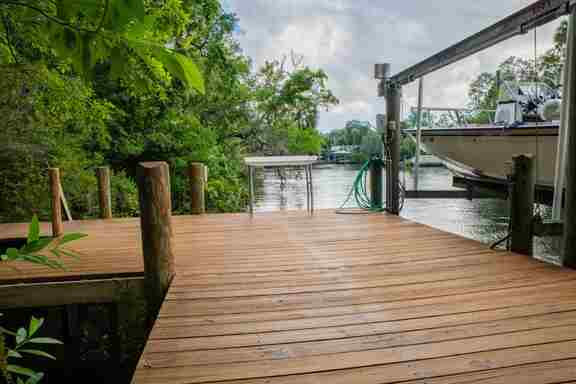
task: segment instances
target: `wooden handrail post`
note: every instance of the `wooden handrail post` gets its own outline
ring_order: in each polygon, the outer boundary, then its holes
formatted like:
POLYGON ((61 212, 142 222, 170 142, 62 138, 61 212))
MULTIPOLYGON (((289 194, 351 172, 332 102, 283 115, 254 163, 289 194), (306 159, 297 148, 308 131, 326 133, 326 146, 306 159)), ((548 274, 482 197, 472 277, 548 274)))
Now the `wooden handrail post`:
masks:
POLYGON ((174 260, 172 246, 171 205, 170 182, 168 163, 162 162, 146 162, 139 164, 137 171, 137 180, 139 192, 139 198, 143 255, 144 261, 145 283, 146 296, 149 304, 148 312, 150 321, 154 321, 165 295, 174 274, 174 260))
POLYGON ((110 186, 110 167, 97 167, 96 172, 98 183, 98 189, 100 217, 102 219, 111 219, 112 217, 111 197, 110 186))
POLYGON ((207 169, 204 164, 200 163, 192 163, 189 168, 188 171, 190 190, 191 212, 193 214, 205 214, 205 193, 207 173, 207 169))
POLYGON ((62 217, 61 194, 62 193, 60 185, 60 172, 59 168, 49 168, 48 171, 50 188, 51 196, 51 207, 52 231, 53 237, 57 237, 62 236, 64 232, 63 225, 62 217))
POLYGON ((511 231, 510 235, 511 247, 511 251, 525 255, 532 256, 533 250, 533 220, 534 200, 535 178, 534 157, 530 154, 513 156, 512 186, 510 199, 511 219, 511 231))

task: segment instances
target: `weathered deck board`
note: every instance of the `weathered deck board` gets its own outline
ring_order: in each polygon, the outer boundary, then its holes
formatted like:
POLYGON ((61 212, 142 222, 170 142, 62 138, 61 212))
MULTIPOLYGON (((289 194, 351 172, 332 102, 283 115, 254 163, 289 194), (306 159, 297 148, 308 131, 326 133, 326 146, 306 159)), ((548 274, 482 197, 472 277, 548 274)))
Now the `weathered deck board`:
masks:
MULTIPOLYGON (((311 217, 299 212, 259 214, 252 218, 245 214, 174 217, 176 268, 177 274, 164 303, 136 373, 134 383, 320 384, 447 383, 566 383, 576 380, 576 273, 522 256, 488 249, 485 245, 396 217, 381 215, 337 215, 324 210, 311 217)), ((66 223, 66 231, 83 231, 90 235, 74 246, 84 254, 80 262, 69 264, 70 272, 57 272, 23 264, 20 271, 0 270, 0 285, 16 282, 81 280, 142 274, 139 219, 66 223)), ((27 233, 25 224, 0 224, 0 238, 19 237, 27 233)))
POLYGON ((301 213, 256 215, 253 219, 246 215, 217 215, 177 219, 175 245, 177 275, 169 291, 134 378, 136 384, 175 383, 309 384, 390 383, 461 383, 481 380, 491 383, 555 383, 576 380, 576 273, 507 252, 492 251, 482 244, 398 218, 384 215, 350 216, 321 212, 311 218, 301 213))

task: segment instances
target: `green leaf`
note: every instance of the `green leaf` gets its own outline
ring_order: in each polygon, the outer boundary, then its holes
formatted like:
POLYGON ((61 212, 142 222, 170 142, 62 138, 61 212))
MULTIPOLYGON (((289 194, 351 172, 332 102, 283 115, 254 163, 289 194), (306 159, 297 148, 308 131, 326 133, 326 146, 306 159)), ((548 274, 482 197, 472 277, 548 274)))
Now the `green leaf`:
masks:
POLYGON ((47 337, 40 337, 38 338, 33 338, 28 340, 29 343, 44 344, 63 344, 62 342, 56 339, 47 337))
POLYGON ((40 239, 40 230, 39 221, 37 215, 33 215, 32 220, 29 226, 28 232, 27 243, 29 244, 40 239))
POLYGON ((200 93, 203 94, 205 93, 205 88, 204 81, 203 77, 198 68, 196 64, 188 57, 179 53, 174 53, 178 61, 184 70, 184 72, 186 79, 186 83, 200 93))
POLYGON ((16 335, 16 333, 8 330, 9 329, 3 328, 5 327, 0 327, 0 332, 8 334, 15 337, 16 335))
POLYGON ((37 240, 33 241, 26 245, 21 248, 20 253, 33 253, 38 252, 42 250, 52 242, 54 240, 51 238, 44 238, 37 240))
POLYGON ((27 338, 27 330, 24 328, 22 327, 18 329, 16 333, 16 344, 19 345, 23 343, 27 338))
POLYGON ((143 0, 110 0, 109 17, 111 24, 110 26, 113 31, 121 31, 131 22, 136 20, 139 21, 144 21, 145 13, 143 0))
POLYGON ((120 79, 123 74, 125 67, 125 59, 122 50, 118 47, 114 47, 110 53, 110 77, 114 80, 120 79))
POLYGON ((21 348, 20 352, 48 358, 54 360, 56 360, 56 358, 52 355, 46 352, 40 350, 22 349, 21 348))
POLYGON ((22 358, 22 355, 16 351, 12 350, 8 350, 8 357, 18 358, 22 358))
POLYGON ((66 234, 60 238, 58 242, 58 246, 60 246, 67 243, 78 240, 87 236, 86 234, 80 233, 68 233, 70 234, 66 234))
POLYGON ((50 252, 55 256, 59 258, 63 257, 62 256, 62 254, 59 249, 55 248, 53 249, 51 249, 50 252))
POLYGON ((28 333, 29 337, 32 337, 44 323, 44 319, 42 318, 36 318, 32 316, 30 321, 28 333))
POLYGON ((71 250, 64 248, 58 248, 58 251, 65 255, 75 259, 75 260, 79 260, 81 255, 71 250))
POLYGON ((30 369, 18 366, 18 365, 9 364, 8 366, 7 364, 7 370, 10 372, 23 375, 30 377, 37 377, 38 373, 30 369))
POLYGON ((20 257, 20 253, 18 249, 14 248, 8 248, 6 252, 7 259, 10 261, 18 259, 20 257))
POLYGON ((44 377, 44 373, 40 372, 37 372, 35 377, 29 377, 25 384, 36 384, 40 382, 44 377))
POLYGON ((166 68, 173 76, 182 81, 185 86, 196 90, 203 95, 205 91, 203 78, 194 62, 186 56, 161 47, 154 47, 152 51, 154 55, 166 68))

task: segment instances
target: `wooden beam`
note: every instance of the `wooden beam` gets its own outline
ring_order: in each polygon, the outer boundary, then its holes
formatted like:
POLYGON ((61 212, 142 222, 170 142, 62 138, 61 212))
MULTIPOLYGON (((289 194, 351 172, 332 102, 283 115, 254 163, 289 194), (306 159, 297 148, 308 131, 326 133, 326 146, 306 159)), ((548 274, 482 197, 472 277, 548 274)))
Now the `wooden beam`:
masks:
POLYGON ((137 171, 137 179, 138 183, 142 242, 142 246, 144 261, 146 296, 149 302, 149 320, 153 322, 174 274, 174 259, 172 245, 173 231, 171 221, 171 202, 170 181, 168 164, 164 162, 146 162, 140 164, 137 171))
POLYGON ((61 194, 60 177, 60 172, 58 168, 48 168, 49 181, 51 196, 51 209, 52 227, 52 231, 53 237, 58 237, 64 234, 63 226, 62 217, 61 194))
POLYGON ((96 172, 98 183, 99 208, 100 214, 100 219, 111 219, 113 216, 112 212, 111 199, 110 182, 111 184, 110 167, 97 167, 96 172))
POLYGON ((528 153, 524 155, 518 155, 513 157, 513 171, 512 192, 510 197, 511 213, 511 231, 510 238, 512 251, 518 253, 532 256, 533 248, 533 218, 534 200, 535 178, 535 164, 534 157, 528 153))
POLYGON ((188 171, 190 190, 191 214, 205 214, 205 192, 207 175, 207 168, 201 163, 192 163, 189 168, 188 171))
POLYGON ((386 183, 387 196, 386 203, 386 209, 390 214, 398 215, 400 211, 400 188, 399 184, 400 158, 400 122, 401 118, 400 114, 402 89, 393 85, 389 85, 386 90, 386 98, 387 126, 385 142, 389 153, 389 160, 386 174, 387 178, 386 183))
POLYGON ((132 289, 140 291, 144 288, 144 277, 140 278, 127 278, 96 280, 61 282, 53 282, 28 284, 17 284, 0 286, 0 307, 5 309, 12 308, 24 308, 67 305, 72 304, 107 303, 121 301, 121 295, 118 294, 120 290, 132 289))

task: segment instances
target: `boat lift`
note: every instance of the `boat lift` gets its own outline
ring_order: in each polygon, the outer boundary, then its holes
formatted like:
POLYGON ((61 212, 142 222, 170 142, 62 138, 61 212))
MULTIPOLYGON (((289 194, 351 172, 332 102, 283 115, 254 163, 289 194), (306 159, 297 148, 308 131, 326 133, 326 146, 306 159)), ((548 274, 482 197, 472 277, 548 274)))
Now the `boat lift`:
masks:
POLYGON ((390 63, 375 64, 375 78, 379 80, 378 95, 386 99, 387 118, 385 140, 389 140, 391 155, 391 161, 387 168, 387 187, 386 210, 391 213, 399 214, 400 189, 397 187, 399 178, 400 123, 402 86, 419 79, 417 137, 417 167, 419 158, 421 121, 422 111, 423 78, 427 75, 513 37, 524 34, 565 15, 570 15, 569 22, 566 61, 564 67, 562 109, 562 115, 559 133, 553 206, 555 219, 561 219, 562 201, 565 203, 564 241, 562 258, 565 265, 576 268, 576 135, 569 135, 570 130, 576 129, 576 108, 571 107, 576 96, 576 30, 576 0, 539 0, 489 27, 390 77, 390 63), (564 184, 567 190, 564 195, 564 184))

